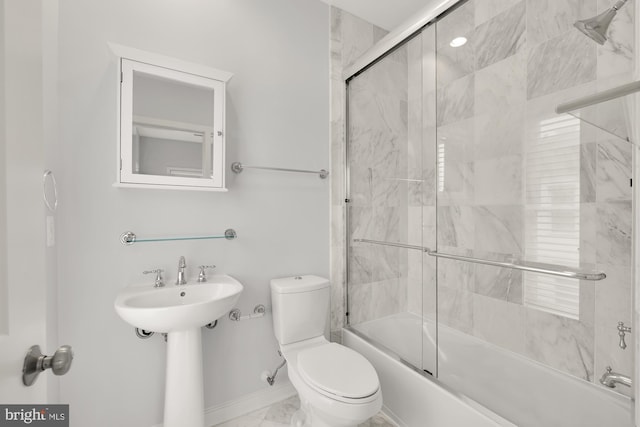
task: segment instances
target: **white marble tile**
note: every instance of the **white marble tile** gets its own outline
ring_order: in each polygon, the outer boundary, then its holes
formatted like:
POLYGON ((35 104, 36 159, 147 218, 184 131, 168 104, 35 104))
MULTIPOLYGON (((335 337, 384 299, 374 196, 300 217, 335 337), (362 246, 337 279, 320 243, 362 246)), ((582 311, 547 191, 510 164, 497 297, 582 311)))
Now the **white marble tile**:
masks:
POLYGON ((578 321, 544 312, 534 309, 526 308, 526 332, 525 355, 539 362, 586 380, 592 381, 594 373, 594 338, 593 329, 583 324, 578 321))
POLYGON ((465 206, 442 206, 437 208, 437 229, 438 245, 446 246, 464 249, 473 249, 475 246, 475 230, 476 226, 474 212, 474 208, 465 206))
POLYGON ((349 245, 353 245, 353 239, 362 239, 360 238, 370 239, 373 234, 373 207, 348 206, 348 211, 349 213, 348 218, 350 222, 349 227, 350 234, 349 245))
POLYGON ((422 287, 423 269, 422 262, 423 254, 419 251, 409 251, 408 256, 409 265, 408 263, 407 284, 407 311, 420 315, 422 314, 422 287))
POLYGON ((580 203, 591 203, 596 201, 596 166, 597 152, 598 146, 594 143, 581 144, 580 151, 580 203))
POLYGON ((276 423, 288 424, 291 419, 292 415, 300 408, 300 400, 297 395, 290 398, 277 403, 271 406, 266 413, 263 420, 276 423))
POLYGON ((473 150, 473 155, 476 160, 505 156, 522 154, 526 132, 525 109, 524 103, 517 105, 510 105, 510 109, 498 111, 486 111, 476 115, 474 119, 473 150))
MULTIPOLYGON (((595 324, 595 308, 596 298, 595 291, 597 282, 591 281, 580 281, 579 296, 579 321, 588 328, 593 328, 595 324)), ((590 268, 589 270, 594 270, 594 268, 590 268)))
POLYGON ((474 315, 473 330, 473 335, 488 342, 520 354, 524 353, 525 347, 525 317, 524 308, 519 304, 514 304, 475 294, 473 297, 473 311, 474 315))
POLYGON ((279 423, 268 421, 262 421, 259 425, 259 427, 290 427, 291 424, 287 422, 288 423, 279 423))
POLYGON ((396 427, 396 424, 394 423, 382 414, 378 414, 365 422, 358 425, 358 427, 396 427))
POLYGON ((516 205, 523 202, 523 160, 521 156, 505 156, 491 159, 477 160, 475 163, 474 179, 475 187, 475 202, 479 205, 516 205))
POLYGON ((632 177, 632 145, 624 141, 615 139, 601 142, 597 144, 597 177, 596 181, 597 195, 596 201, 631 200, 632 189, 630 185, 630 180, 632 177))
POLYGON ((403 211, 404 207, 381 207, 375 206, 373 210, 372 225, 369 238, 373 238, 374 240, 393 241, 399 241, 404 238, 406 240, 406 229, 402 228, 406 225, 402 222, 404 218, 401 214, 403 211))
MULTIPOLYGON (((597 47, 597 75, 599 79, 619 74, 633 71, 634 45, 634 9, 636 5, 634 0, 629 0, 617 13, 611 24, 607 33, 607 40, 604 45, 597 47)), ((598 0, 598 12, 599 14, 613 5, 607 0, 598 0)))
POLYGON ((417 313, 435 320, 436 316, 438 297, 437 290, 437 282, 436 278, 437 272, 437 259, 434 258, 425 253, 422 262, 423 268, 422 291, 422 313, 417 313))
MULTIPOLYGON (((358 244, 360 245, 351 247, 349 251, 349 287, 361 284, 366 284, 372 281, 373 270, 372 261, 371 248, 363 244, 358 244)), ((350 303, 356 300, 350 300, 350 303)))
MULTIPOLYGON (((300 401, 297 395, 290 398, 246 415, 215 426, 213 427, 290 427, 292 417, 300 406, 300 401)), ((360 427, 397 427, 397 425, 390 420, 381 412, 358 426, 360 427)))
POLYGON ((475 222, 474 231, 474 249, 485 252, 493 252, 507 254, 513 254, 518 258, 522 252, 523 232, 523 218, 522 207, 518 205, 505 205, 497 206, 477 206, 473 208, 475 222))
POLYGON ((368 49, 374 44, 374 36, 373 25, 356 16, 349 13, 343 10, 341 13, 340 28, 341 26, 341 37, 343 49, 342 54, 342 65, 344 69, 350 65, 368 49))
POLYGON ((217 427, 259 427, 262 421, 261 419, 248 416, 242 416, 229 421, 214 426, 217 427))
POLYGON ((474 112, 474 75, 468 75, 440 88, 437 93, 437 124, 440 126, 469 118, 473 116, 474 112))
MULTIPOLYGON (((523 276, 521 271, 508 268, 501 268, 478 264, 475 270, 475 292, 480 295, 515 304, 522 304, 523 292, 523 276)), ((500 256, 497 254, 486 254, 474 253, 473 256, 478 258, 495 260, 500 261, 509 261, 513 258, 509 256, 500 256)))
POLYGON ((578 31, 570 31, 537 46, 529 51, 527 70, 528 84, 527 95, 530 99, 562 90, 580 84, 596 80, 597 63, 596 58, 596 44, 578 31))
POLYGON ((373 290, 373 286, 371 282, 361 283, 360 284, 350 281, 349 285, 347 289, 349 300, 349 305, 348 309, 349 315, 349 320, 350 324, 355 325, 370 320, 374 319, 373 312, 373 298, 372 294, 373 290))
POLYGON ((349 169, 350 195, 350 200, 349 204, 353 206, 358 206, 371 207, 372 203, 373 185, 373 170, 364 162, 360 163, 352 163, 349 169))
MULTIPOLYGON (((401 267, 400 260, 401 251, 404 253, 407 249, 378 245, 374 245, 371 249, 372 257, 371 261, 372 277, 372 281, 382 281, 396 279, 401 276, 401 267)), ((389 241, 388 239, 384 241, 389 241)))
POLYGON ((526 101, 527 96, 527 56, 524 50, 519 53, 479 70, 476 74, 475 85, 475 114, 478 115, 489 112, 493 113, 507 111, 515 107, 518 107, 526 101))
POLYGON ((602 202, 597 204, 597 239, 596 260, 598 264, 620 265, 627 266, 631 265, 632 214, 631 201, 621 201, 619 202, 602 202))
POLYGON ((445 156, 447 152, 445 146, 442 151, 445 157, 444 161, 439 160, 438 171, 438 186, 437 197, 438 203, 442 206, 467 206, 473 204, 475 199, 476 183, 475 164, 472 162, 462 162, 445 156))
POLYGON ((423 206, 408 206, 407 209, 406 226, 407 232, 407 236, 404 241, 408 244, 417 245, 422 245, 423 241, 423 206))
POLYGON ((526 14, 525 16, 526 7, 525 2, 521 1, 503 12, 478 26, 475 31, 474 38, 476 70, 479 70, 513 55, 517 53, 525 46, 526 32, 526 14))
MULTIPOLYGON (((476 287, 476 275, 475 273, 477 265, 472 263, 442 258, 437 258, 437 283, 440 290, 443 287, 456 290, 463 290, 469 292, 474 292, 476 287)), ((465 251, 448 250, 446 247, 442 247, 438 250, 447 253, 460 253, 463 255, 470 255, 465 251)))
POLYGON ((484 0, 480 1, 475 1, 475 25, 478 26, 519 3, 522 0, 484 0))
POLYGON ((425 205, 422 209, 423 232, 422 233, 422 245, 431 248, 435 248, 437 241, 437 210, 435 205, 425 205))
POLYGON ((534 46, 547 41, 568 31, 578 31, 572 26, 575 21, 579 19, 589 18, 595 15, 596 9, 596 0, 527 0, 527 40, 530 46, 534 46))
POLYGON ((407 311, 407 293, 406 286, 401 286, 399 279, 390 279, 363 285, 349 286, 349 320, 352 324, 356 324, 398 313, 407 311))
POLYGON ((597 207, 595 203, 580 203, 580 264, 586 267, 589 266, 595 268, 597 257, 598 240, 597 236, 599 225, 599 220, 597 207))
POLYGON ((372 205, 376 208, 385 208, 392 207, 396 208, 404 205, 407 200, 407 180, 393 176, 384 176, 379 174, 377 169, 373 171, 372 178, 372 205))
POLYGON ((475 159, 472 145, 474 140, 475 124, 475 118, 471 118, 454 122, 447 125, 441 126, 437 128, 437 144, 443 146, 444 153, 440 152, 439 154, 444 154, 446 161, 459 162, 470 162, 475 159))
POLYGON ((330 341, 333 342, 341 344, 342 342, 342 330, 340 329, 341 330, 336 330, 331 332, 330 335, 330 341))

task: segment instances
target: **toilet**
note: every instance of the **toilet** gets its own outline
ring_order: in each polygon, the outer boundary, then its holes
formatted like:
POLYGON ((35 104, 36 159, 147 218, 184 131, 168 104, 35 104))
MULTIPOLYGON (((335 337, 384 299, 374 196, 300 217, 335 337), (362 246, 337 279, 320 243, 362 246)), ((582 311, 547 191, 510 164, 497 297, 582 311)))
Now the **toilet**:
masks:
POLYGON ((291 423, 292 427, 354 427, 378 413, 382 406, 382 396, 378 376, 370 362, 357 352, 336 343, 329 342, 324 335, 329 313, 330 295, 330 283, 326 278, 310 275, 274 279, 270 281, 272 302, 274 330, 282 354, 287 361, 289 378, 299 395, 302 407, 294 416, 291 423))

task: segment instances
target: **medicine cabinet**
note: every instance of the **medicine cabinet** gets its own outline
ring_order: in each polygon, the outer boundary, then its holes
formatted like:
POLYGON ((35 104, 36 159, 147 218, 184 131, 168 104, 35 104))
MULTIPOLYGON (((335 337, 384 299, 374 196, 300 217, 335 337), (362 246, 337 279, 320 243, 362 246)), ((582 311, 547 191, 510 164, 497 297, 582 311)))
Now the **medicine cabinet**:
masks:
POLYGON ((225 191, 225 92, 226 84, 232 75, 226 72, 172 58, 115 45, 111 45, 119 60, 119 122, 118 179, 115 185, 121 187, 225 191))

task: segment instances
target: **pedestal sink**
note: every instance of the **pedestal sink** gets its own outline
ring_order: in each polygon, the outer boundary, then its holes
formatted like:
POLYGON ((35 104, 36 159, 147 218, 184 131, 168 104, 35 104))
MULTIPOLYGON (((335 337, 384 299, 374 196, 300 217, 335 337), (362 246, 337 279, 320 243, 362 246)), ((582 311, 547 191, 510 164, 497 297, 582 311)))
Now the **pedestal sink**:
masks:
POLYGON ((205 282, 177 286, 172 284, 157 288, 152 285, 130 286, 120 291, 115 300, 115 309, 121 318, 133 326, 148 331, 167 333, 167 358, 165 392, 164 427, 204 427, 204 404, 203 393, 201 327, 223 316, 234 307, 244 287, 235 279, 227 275, 213 275, 205 282))

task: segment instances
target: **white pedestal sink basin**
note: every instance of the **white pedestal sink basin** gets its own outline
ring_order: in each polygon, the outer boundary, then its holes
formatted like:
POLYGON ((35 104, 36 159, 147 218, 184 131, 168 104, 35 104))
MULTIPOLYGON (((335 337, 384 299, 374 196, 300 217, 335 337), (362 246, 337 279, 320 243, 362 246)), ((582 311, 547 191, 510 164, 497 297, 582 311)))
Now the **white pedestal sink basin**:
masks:
POLYGON ((115 309, 122 319, 135 327, 149 331, 167 333, 167 359, 165 393, 164 427, 204 427, 204 404, 203 393, 201 327, 221 317, 233 308, 244 287, 235 279, 227 275, 213 275, 205 282, 177 286, 172 284, 157 288, 152 285, 130 286, 119 292, 115 301, 115 309))

